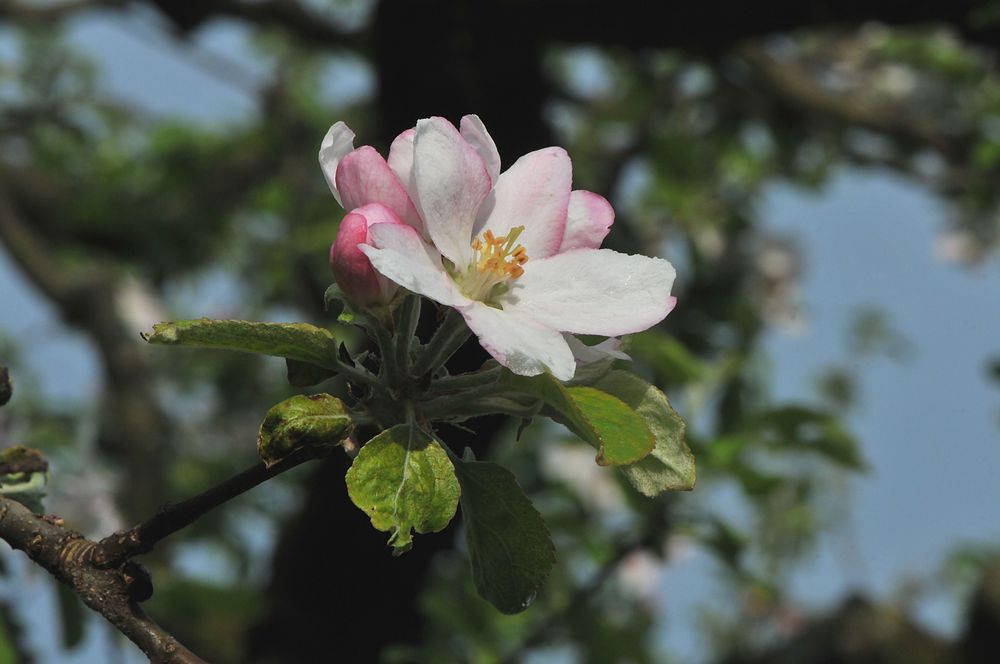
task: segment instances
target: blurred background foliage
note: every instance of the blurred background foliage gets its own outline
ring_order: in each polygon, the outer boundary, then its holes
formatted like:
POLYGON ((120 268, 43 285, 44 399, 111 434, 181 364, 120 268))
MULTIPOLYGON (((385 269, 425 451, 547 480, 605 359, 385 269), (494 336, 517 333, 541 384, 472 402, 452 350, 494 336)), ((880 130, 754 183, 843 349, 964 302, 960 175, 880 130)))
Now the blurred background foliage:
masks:
MULTIPOLYGON (((619 214, 608 247, 669 257, 678 266, 678 309, 661 325, 630 340, 634 369, 665 389, 686 421, 700 476, 696 492, 650 500, 637 496, 559 428, 534 425, 515 442, 516 425, 490 417, 444 434, 510 466, 544 514, 558 546, 559 562, 545 590, 526 614, 502 617, 473 593, 457 527, 418 540, 414 550, 397 560, 345 496, 345 458, 290 473, 197 523, 147 561, 157 586, 148 610, 197 652, 218 662, 684 662, 659 635, 671 598, 657 595, 661 568, 695 550, 713 556, 713 590, 697 610, 699 662, 987 662, 1000 635, 1000 595, 995 548, 987 543, 955 551, 939 580, 968 612, 962 630, 948 638, 930 632, 909 613, 907 599, 853 596, 838 606, 801 607, 786 590, 796 566, 849 511, 850 478, 866 471, 865 449, 847 419, 863 402, 859 371, 873 357, 905 361, 913 348, 878 307, 861 310, 849 326, 843 361, 817 376, 814 390, 791 399, 775 399, 762 338, 767 329, 801 326, 798 283, 805 266, 794 242, 764 225, 763 196, 775 183, 818 191, 843 167, 886 169, 910 179, 947 202, 943 251, 969 268, 995 259, 1000 240, 1000 77, 995 66, 1000 23, 999 3, 749 3, 743 7, 707 0, 670 10, 637 0, 529 3, 520 1, 208 0, 199 3, 81 0, 0 2, 0 242, 6 255, 67 326, 85 335, 101 377, 72 403, 46 398, 41 381, 20 359, 33 339, 0 336, 0 359, 14 374, 18 393, 2 414, 1 441, 40 447, 54 463, 48 507, 88 534, 105 534, 253 463, 256 428, 269 405, 290 394, 281 365, 246 356, 144 347, 137 334, 156 320, 202 316, 335 323, 321 308, 329 278, 325 255, 341 213, 320 175, 315 156, 321 136, 339 118, 381 151, 419 116, 479 113, 495 137, 505 162, 550 143, 566 146, 573 158, 576 186, 608 195, 619 214), (65 37, 75 22, 109 20, 124 14, 143 28, 254 101, 244 118, 195 121, 107 93, 99 66, 65 37), (196 37, 221 21, 245 33, 247 53, 205 49, 196 37), (345 63, 372 79, 371 89, 345 100, 330 72, 345 63)), ((87 635, 104 629, 62 590, 42 620, 10 591, 0 601, 0 661, 136 659, 131 646, 87 635), (55 642, 40 647, 30 628, 47 620, 55 642)), ((31 572, 4 550, 6 583, 31 572)), ((477 367, 484 354, 472 344, 454 362, 477 367)))

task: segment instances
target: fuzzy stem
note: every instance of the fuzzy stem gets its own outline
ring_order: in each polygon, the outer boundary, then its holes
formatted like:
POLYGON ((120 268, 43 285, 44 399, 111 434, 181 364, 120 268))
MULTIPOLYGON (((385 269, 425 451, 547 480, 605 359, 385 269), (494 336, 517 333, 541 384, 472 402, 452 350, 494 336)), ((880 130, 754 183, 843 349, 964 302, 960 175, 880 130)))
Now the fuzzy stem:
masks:
POLYGON ((399 324, 396 331, 395 362, 402 376, 405 377, 409 375, 410 367, 410 351, 412 342, 415 337, 417 325, 419 321, 421 306, 421 296, 413 294, 407 296, 399 308, 399 324))
POLYGON ((424 352, 418 359, 413 368, 411 374, 417 378, 442 366, 452 356, 471 334, 463 318, 460 313, 452 309, 448 313, 445 319, 432 338, 424 352))

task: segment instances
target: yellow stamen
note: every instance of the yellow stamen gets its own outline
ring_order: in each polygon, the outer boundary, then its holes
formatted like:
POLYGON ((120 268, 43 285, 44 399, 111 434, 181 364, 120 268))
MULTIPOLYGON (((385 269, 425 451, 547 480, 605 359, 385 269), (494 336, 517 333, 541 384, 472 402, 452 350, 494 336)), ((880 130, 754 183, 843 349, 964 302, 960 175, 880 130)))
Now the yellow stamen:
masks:
POLYGON ((525 228, 520 226, 511 229, 506 236, 496 237, 492 231, 488 230, 470 244, 474 253, 471 263, 460 279, 463 291, 471 297, 485 301, 496 292, 495 288, 511 280, 519 278, 525 272, 523 267, 528 261, 528 253, 522 245, 516 243, 525 228))

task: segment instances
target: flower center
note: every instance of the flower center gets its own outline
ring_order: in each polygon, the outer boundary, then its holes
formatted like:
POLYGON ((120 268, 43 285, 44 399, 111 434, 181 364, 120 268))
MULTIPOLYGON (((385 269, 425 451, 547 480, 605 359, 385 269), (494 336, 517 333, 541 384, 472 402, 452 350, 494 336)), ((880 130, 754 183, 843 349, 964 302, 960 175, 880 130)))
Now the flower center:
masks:
POLYGON ((487 302, 506 291, 508 282, 521 276, 524 272, 523 265, 529 260, 524 246, 515 243, 524 230, 524 226, 518 226, 511 229, 507 236, 496 237, 489 229, 472 242, 473 257, 467 269, 457 280, 462 291, 470 298, 487 302))

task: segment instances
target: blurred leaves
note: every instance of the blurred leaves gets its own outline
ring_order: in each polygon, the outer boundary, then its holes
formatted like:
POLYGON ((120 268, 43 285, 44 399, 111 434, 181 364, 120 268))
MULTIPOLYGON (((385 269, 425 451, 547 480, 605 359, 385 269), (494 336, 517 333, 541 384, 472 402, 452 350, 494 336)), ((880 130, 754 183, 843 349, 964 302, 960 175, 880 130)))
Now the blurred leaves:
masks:
MULTIPOLYGON (((862 449, 847 425, 850 409, 863 401, 864 371, 833 365, 818 378, 818 394, 777 401, 769 397, 770 375, 762 359, 764 334, 795 296, 796 270, 762 280, 761 253, 769 228, 760 215, 775 184, 817 190, 845 168, 888 169, 934 191, 949 204, 945 256, 969 264, 995 255, 1000 239, 997 118, 1000 113, 1000 84, 992 54, 934 25, 898 29, 870 23, 858 29, 800 30, 748 41, 766 60, 734 47, 703 56, 669 49, 527 44, 544 52, 550 87, 541 93, 552 131, 573 156, 574 185, 608 195, 619 214, 607 244, 621 251, 668 255, 679 266, 678 307, 662 325, 631 338, 635 366, 656 390, 639 405, 609 388, 655 427, 653 452, 637 468, 658 462, 662 440, 680 441, 665 393, 691 425, 646 493, 694 481, 683 446, 689 443, 699 461, 699 492, 630 501, 588 478, 582 487, 551 479, 540 461, 553 430, 534 426, 519 444, 492 450, 490 459, 510 463, 537 513, 512 478, 474 466, 491 479, 483 496, 466 491, 462 505, 491 516, 499 494, 522 511, 540 564, 522 575, 490 577, 496 568, 480 568, 477 579, 502 605, 517 609, 550 566, 548 589, 531 611, 509 619, 473 598, 460 558, 446 553, 434 565, 442 581, 426 592, 428 661, 491 661, 553 615, 544 639, 592 661, 660 661, 649 638, 658 622, 655 612, 610 575, 605 590, 574 604, 571 598, 630 535, 670 520, 670 532, 688 534, 723 567, 725 598, 755 597, 768 608, 780 605, 784 582, 844 497, 843 479, 864 468, 862 449), (735 515, 717 506, 713 497, 734 489, 741 509, 735 515), (560 545, 560 564, 553 563, 539 512, 560 545), (870 113, 862 125, 833 98, 870 113)), ((340 215, 315 165, 315 145, 332 120, 345 118, 365 141, 386 140, 403 127, 377 127, 384 110, 367 100, 347 108, 331 88, 331 59, 271 30, 250 31, 267 74, 252 113, 243 120, 199 126, 108 95, 100 74, 58 31, 15 28, 17 54, 0 65, 0 174, 14 200, 62 263, 98 260, 117 276, 148 281, 156 305, 182 315, 206 301, 226 315, 331 323, 336 313, 319 311, 328 274, 325 254, 340 215)), ((260 412, 290 395, 273 363, 219 353, 155 352, 163 398, 179 423, 168 473, 174 491, 184 496, 230 474, 254 434, 260 412)), ((190 532, 201 544, 227 546, 235 579, 211 584, 160 574, 153 609, 214 661, 247 661, 242 635, 259 605, 260 547, 233 535, 242 515, 218 512, 190 532)), ((101 439, 72 413, 37 398, 24 374, 17 401, 2 412, 32 442, 80 452, 101 439)), ((851 356, 907 359, 913 348, 875 309, 860 312, 847 338, 851 356)), ((292 385, 313 384, 329 376, 318 356, 337 351, 325 330, 281 349, 292 385)), ((253 507, 271 524, 293 511, 299 485, 279 483, 253 507)), ((770 633, 741 601, 732 601, 732 626, 749 649, 770 633)), ((479 61, 462 59, 462 77, 442 71, 442 80, 476 88, 479 61)), ((387 75, 379 57, 345 48, 370 78, 387 75)), ((405 518, 436 529, 447 509, 405 518)), ((481 95, 485 120, 510 110, 481 95)), ((424 449, 425 468, 446 469, 447 458, 424 449)), ((547 394, 579 420, 572 396, 547 394)), ((480 543, 490 532, 481 528, 475 537, 480 557, 498 554, 480 543)), ((400 468, 403 445, 386 445, 385 454, 400 468)), ((223 343, 261 353, 260 340, 223 343)), ((434 47, 468 40, 458 29, 434 47)), ((991 21, 989 8, 978 10, 978 21, 991 21)))

